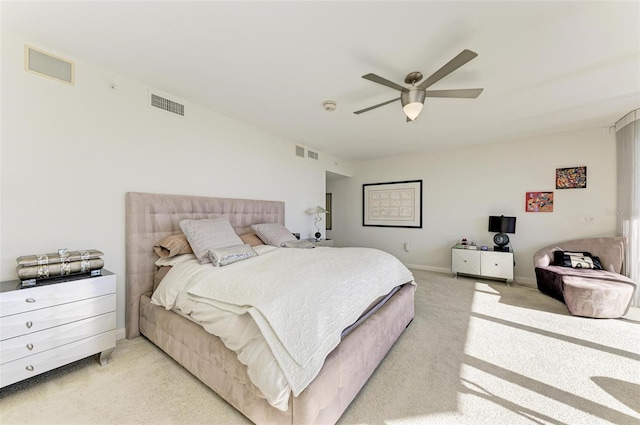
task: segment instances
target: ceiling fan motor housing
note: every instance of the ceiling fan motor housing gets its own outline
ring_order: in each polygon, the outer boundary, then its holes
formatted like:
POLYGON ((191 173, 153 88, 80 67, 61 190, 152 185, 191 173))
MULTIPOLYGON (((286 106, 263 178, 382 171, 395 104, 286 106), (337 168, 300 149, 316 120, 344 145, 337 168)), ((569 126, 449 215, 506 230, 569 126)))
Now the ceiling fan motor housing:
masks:
POLYGON ((412 87, 408 90, 401 93, 401 102, 403 107, 411 103, 424 103, 426 95, 426 90, 416 87, 412 87))

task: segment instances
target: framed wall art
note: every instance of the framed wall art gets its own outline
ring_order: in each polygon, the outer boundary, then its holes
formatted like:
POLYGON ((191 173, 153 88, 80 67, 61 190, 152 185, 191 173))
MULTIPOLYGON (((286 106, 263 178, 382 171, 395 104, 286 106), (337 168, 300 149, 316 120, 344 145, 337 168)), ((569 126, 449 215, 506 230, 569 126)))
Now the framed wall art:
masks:
POLYGON ((415 180, 411 181, 391 182, 384 183, 363 184, 363 226, 391 227, 422 228, 422 180, 415 180))
POLYGON ((554 192, 526 192, 525 211, 528 212, 553 212, 554 192))
POLYGON ((580 167, 558 168, 556 170, 556 189, 564 189, 587 188, 587 166, 578 166, 580 167))

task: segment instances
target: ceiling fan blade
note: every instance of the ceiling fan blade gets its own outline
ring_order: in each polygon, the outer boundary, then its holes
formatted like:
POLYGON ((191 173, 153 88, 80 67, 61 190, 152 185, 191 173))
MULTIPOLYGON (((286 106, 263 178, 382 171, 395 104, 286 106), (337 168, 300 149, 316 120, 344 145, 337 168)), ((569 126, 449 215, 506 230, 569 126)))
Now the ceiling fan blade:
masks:
POLYGON ((478 54, 472 51, 465 49, 459 54, 438 70, 421 83, 418 87, 422 89, 425 89, 440 80, 460 67, 476 57, 478 54))
POLYGON ((483 89, 479 88, 480 89, 465 89, 443 90, 430 90, 426 91, 426 97, 454 98, 476 98, 482 93, 483 89))
POLYGON ((409 90, 405 87, 400 85, 386 79, 375 74, 371 73, 368 74, 364 75, 363 74, 362 78, 378 83, 402 92, 409 90))
POLYGON ((400 100, 400 98, 396 98, 370 107, 357 111, 354 112, 354 114, 360 114, 371 110, 388 104, 396 101, 400 100))

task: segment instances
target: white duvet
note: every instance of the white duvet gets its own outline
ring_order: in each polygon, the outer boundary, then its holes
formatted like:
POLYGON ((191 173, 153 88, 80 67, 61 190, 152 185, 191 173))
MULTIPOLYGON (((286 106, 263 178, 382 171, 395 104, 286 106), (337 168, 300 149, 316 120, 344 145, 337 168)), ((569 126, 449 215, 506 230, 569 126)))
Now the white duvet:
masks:
POLYGON ((237 353, 239 361, 247 366, 248 376, 272 406, 286 411, 290 392, 297 395, 308 386, 320 370, 326 357, 339 343, 342 330, 354 322, 375 299, 387 293, 396 286, 414 280, 411 272, 396 258, 379 250, 364 248, 340 248, 291 249, 257 246, 258 257, 219 268, 200 264, 195 260, 185 261, 175 265, 162 281, 152 297, 153 303, 189 316, 201 324, 207 331, 220 337, 227 347, 237 353))

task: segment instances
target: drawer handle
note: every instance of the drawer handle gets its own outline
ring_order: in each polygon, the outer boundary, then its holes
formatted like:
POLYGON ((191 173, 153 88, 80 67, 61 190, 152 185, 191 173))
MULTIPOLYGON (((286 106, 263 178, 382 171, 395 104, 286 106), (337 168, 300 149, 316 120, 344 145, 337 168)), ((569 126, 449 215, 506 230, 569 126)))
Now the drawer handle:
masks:
POLYGON ((34 347, 33 344, 30 343, 26 345, 26 348, 29 350, 33 350, 34 347))
POLYGON ((26 322, 26 324, 27 328, 31 328, 33 325, 34 324, 30 321, 26 322))
POLYGON ((29 371, 34 371, 34 367, 31 365, 27 365, 25 369, 29 371))
POLYGON ((37 301, 33 298, 28 298, 24 300, 28 303, 34 303, 37 301))

